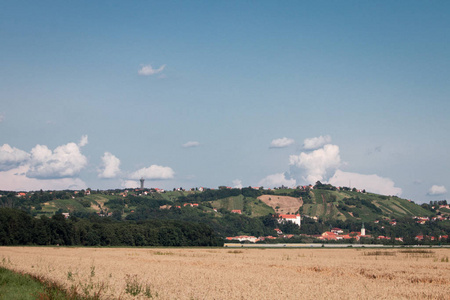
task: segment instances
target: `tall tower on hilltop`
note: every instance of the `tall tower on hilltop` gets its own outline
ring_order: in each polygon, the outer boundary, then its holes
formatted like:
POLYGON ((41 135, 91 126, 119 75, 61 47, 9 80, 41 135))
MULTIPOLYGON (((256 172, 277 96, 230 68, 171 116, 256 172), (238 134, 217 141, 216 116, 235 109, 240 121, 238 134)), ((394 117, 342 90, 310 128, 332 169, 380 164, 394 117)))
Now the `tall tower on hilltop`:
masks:
POLYGON ((145 179, 142 177, 140 180, 140 189, 144 189, 144 183, 145 179))

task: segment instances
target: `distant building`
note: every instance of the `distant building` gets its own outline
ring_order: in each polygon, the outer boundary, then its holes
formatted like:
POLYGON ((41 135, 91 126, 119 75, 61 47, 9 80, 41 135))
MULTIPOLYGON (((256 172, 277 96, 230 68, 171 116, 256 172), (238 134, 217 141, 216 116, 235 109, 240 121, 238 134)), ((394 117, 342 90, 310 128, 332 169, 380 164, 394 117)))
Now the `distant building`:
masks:
POLYGON ((278 222, 280 223, 287 222, 291 222, 299 226, 300 228, 301 224, 301 216, 298 214, 294 215, 279 215, 278 218, 278 222))
POLYGON ((144 189, 144 183, 145 179, 142 177, 140 180, 140 189, 144 189))

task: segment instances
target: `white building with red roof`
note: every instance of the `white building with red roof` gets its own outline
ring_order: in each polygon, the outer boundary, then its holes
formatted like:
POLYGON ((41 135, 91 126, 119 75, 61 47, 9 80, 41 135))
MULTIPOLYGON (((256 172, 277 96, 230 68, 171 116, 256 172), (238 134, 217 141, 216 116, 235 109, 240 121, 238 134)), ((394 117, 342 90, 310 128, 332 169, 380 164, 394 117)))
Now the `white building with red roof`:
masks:
POLYGON ((287 215, 280 214, 278 217, 278 222, 280 223, 287 222, 291 222, 299 226, 300 228, 301 224, 301 216, 298 214, 294 215, 286 214, 287 215))

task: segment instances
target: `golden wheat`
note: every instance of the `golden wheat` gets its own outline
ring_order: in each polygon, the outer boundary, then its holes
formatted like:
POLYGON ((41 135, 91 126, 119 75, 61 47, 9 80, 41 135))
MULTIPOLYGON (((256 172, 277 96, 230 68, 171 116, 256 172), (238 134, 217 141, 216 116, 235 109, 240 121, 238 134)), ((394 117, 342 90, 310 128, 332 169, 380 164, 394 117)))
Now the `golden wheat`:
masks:
POLYGON ((143 299, 147 298, 168 299, 272 299, 276 298, 295 299, 327 298, 336 299, 449 299, 450 277, 449 249, 415 250, 406 251, 397 249, 382 250, 358 249, 245 249, 233 250, 227 249, 171 248, 74 248, 52 247, 0 247, 0 259, 2 264, 8 268, 33 274, 43 275, 62 284, 69 289, 75 288, 82 293, 91 294, 100 291, 103 299, 143 299))

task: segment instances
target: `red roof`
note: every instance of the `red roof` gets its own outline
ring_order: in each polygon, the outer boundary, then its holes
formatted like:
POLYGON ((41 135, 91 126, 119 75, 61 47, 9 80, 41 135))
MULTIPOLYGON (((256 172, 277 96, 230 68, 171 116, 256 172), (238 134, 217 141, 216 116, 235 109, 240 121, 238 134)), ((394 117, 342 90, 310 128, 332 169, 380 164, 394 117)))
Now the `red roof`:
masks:
POLYGON ((296 217, 301 215, 291 215, 290 215, 286 214, 288 215, 279 215, 279 218, 288 219, 295 219, 298 218, 296 217))

